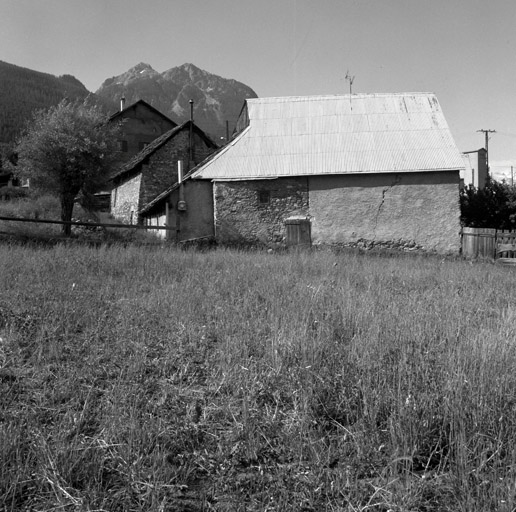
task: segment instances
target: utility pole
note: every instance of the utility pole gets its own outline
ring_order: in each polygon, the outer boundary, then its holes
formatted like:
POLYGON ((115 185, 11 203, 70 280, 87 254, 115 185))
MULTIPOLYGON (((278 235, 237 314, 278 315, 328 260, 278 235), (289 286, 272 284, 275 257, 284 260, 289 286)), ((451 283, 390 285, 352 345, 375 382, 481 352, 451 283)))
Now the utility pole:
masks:
POLYGON ((489 154, 488 145, 489 137, 489 133, 496 133, 496 130, 486 129, 479 129, 481 130, 477 130, 477 132, 483 132, 485 135, 485 140, 486 158, 486 162, 487 174, 488 178, 490 177, 489 160, 489 154))

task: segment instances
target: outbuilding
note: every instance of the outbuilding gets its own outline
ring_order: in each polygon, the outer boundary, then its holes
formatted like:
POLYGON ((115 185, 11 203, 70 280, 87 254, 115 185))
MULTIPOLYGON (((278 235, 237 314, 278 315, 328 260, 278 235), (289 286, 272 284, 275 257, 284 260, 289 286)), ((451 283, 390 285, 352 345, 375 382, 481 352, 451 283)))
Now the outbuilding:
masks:
POLYGON ((275 244, 302 243, 415 248, 443 253, 459 252, 460 243, 459 172, 465 168, 436 96, 430 93, 398 93, 394 94, 365 94, 247 99, 237 124, 237 134, 229 144, 195 170, 191 177, 192 181, 209 181, 213 183, 214 233, 218 242, 275 244))

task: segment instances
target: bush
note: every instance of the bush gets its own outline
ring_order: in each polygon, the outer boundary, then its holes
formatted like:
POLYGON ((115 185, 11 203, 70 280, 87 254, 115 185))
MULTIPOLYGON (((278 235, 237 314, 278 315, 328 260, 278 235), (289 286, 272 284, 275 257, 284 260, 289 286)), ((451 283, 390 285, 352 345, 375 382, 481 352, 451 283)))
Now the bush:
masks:
POLYGON ((471 186, 462 189, 460 193, 461 221, 463 226, 470 227, 504 229, 516 229, 516 187, 511 186, 504 182, 500 182, 489 180, 484 189, 482 189, 471 186))
POLYGON ((54 219, 59 218, 60 211, 59 202, 56 197, 49 195, 36 195, 24 189, 24 194, 17 197, 12 197, 11 201, 4 203, 0 203, 0 211, 1 215, 19 218, 31 218, 54 219))
POLYGON ((27 189, 22 187, 8 186, 0 188, 0 200, 10 200, 23 198, 27 197, 28 193, 27 189))

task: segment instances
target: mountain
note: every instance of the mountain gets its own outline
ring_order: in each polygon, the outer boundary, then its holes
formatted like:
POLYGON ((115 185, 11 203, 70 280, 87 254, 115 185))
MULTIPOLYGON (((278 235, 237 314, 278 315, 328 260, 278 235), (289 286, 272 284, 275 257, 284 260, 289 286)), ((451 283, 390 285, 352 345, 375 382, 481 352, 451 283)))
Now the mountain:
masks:
POLYGON ((71 100, 84 98, 90 94, 83 84, 70 74, 57 77, 53 75, 32 70, 0 61, 0 146, 6 145, 14 141, 25 125, 26 121, 30 119, 34 110, 45 108, 55 105, 65 97, 71 100))
POLYGON ((208 72, 188 63, 170 69, 162 73, 157 72, 148 64, 140 63, 121 75, 105 80, 95 94, 118 105, 121 97, 125 97, 127 106, 141 99, 146 101, 176 122, 186 121, 190 116, 190 99, 194 100, 194 122, 216 140, 226 136, 226 120, 232 132, 245 99, 257 97, 256 93, 249 87, 233 79, 226 79, 208 72))

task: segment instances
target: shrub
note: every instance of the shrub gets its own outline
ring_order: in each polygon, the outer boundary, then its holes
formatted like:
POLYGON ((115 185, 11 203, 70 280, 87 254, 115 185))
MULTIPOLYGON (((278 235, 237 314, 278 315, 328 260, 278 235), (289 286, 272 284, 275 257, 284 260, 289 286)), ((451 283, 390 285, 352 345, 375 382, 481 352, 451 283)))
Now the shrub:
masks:
POLYGON ((489 180, 484 189, 482 189, 471 186, 462 189, 460 193, 461 221, 464 226, 469 227, 505 229, 514 229, 516 226, 516 187, 500 182, 489 180))

